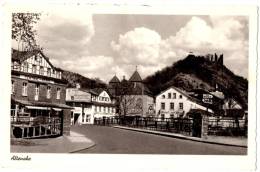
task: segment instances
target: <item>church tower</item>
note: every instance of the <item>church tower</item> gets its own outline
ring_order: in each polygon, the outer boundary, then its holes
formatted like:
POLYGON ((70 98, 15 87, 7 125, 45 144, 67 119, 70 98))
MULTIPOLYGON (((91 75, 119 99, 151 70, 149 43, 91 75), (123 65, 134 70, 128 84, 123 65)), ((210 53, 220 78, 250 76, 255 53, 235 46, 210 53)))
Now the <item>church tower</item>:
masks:
POLYGON ((143 88, 144 90, 143 86, 144 87, 143 85, 143 81, 138 71, 137 70, 137 66, 135 71, 130 78, 129 81, 132 85, 133 89, 133 93, 134 91, 135 93, 141 95, 139 94, 143 94, 143 88))
POLYGON ((114 96, 116 96, 120 85, 120 81, 116 75, 114 75, 114 76, 109 82, 109 92, 114 96))

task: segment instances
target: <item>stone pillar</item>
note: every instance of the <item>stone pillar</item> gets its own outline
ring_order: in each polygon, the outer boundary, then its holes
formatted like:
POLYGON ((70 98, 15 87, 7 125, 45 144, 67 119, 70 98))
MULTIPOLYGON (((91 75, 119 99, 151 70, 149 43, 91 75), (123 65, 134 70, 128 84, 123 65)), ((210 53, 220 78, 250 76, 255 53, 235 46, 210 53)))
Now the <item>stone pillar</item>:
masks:
POLYGON ((208 116, 204 114, 202 117, 202 126, 201 137, 205 139, 207 139, 208 131, 208 126, 209 120, 208 116))
POLYGON ((68 135, 70 135, 70 128, 71 124, 70 126, 71 116, 71 110, 69 109, 64 109, 63 112, 62 128, 62 135, 70 136, 68 135))
POLYGON ((17 121, 18 113, 19 105, 17 104, 16 103, 15 108, 14 121, 15 123, 17 121))

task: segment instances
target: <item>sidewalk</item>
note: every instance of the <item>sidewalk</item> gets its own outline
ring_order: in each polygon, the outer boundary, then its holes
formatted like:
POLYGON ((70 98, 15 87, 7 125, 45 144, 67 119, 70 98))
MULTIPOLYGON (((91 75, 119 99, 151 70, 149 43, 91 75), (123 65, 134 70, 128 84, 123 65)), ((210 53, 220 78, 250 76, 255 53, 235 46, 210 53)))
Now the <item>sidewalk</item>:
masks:
POLYGON ((207 138, 202 138, 187 136, 180 134, 176 133, 172 133, 166 132, 156 131, 145 129, 136 128, 120 126, 114 126, 112 127, 117 128, 129 130, 146 133, 153 134, 170 137, 189 140, 200 142, 223 145, 230 146, 244 147, 247 148, 247 138, 238 137, 220 136, 207 136, 207 138))
POLYGON ((62 136, 55 138, 32 139, 12 139, 11 150, 12 153, 16 152, 23 153, 71 153, 80 150, 89 148, 95 145, 93 141, 78 133, 71 131, 69 136, 62 136))

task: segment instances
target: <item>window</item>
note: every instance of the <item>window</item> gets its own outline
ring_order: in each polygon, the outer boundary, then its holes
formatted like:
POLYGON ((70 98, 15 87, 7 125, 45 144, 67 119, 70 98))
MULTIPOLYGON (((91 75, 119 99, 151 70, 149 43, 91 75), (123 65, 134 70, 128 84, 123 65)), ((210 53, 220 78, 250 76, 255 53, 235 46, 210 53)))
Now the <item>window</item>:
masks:
POLYGON ((90 115, 86 115, 86 122, 90 122, 90 115))
POLYGON ((56 99, 60 99, 60 88, 57 88, 57 95, 56 99))
POLYGON ((39 63, 41 64, 43 60, 42 61, 42 57, 38 57, 39 63))
POLYGON ((28 63, 26 62, 25 61, 22 65, 22 71, 24 72, 28 72, 28 63))
POLYGON ((14 92, 14 81, 12 81, 12 83, 11 88, 12 86, 11 90, 11 94, 14 94, 15 90, 14 92))
POLYGON ((165 95, 162 95, 162 99, 165 99, 165 95))
POLYGON ((36 74, 36 65, 32 65, 32 73, 36 74))
POLYGON ((39 86, 40 88, 39 84, 36 84, 35 89, 35 100, 38 100, 39 98, 39 86))
POLYGON ((47 76, 51 76, 51 69, 49 68, 47 68, 47 76))
POLYGON ((97 106, 94 106, 94 111, 97 112, 97 106))
POLYGON ((168 99, 171 99, 171 93, 168 93, 168 99))
POLYGON ((170 109, 173 110, 174 108, 174 103, 170 103, 170 109))
POLYGON ((164 121, 165 119, 165 114, 161 114, 161 120, 164 121))
POLYGON ((55 77, 56 72, 53 68, 52 73, 52 77, 55 77))
POLYGON ((183 110, 183 103, 179 103, 179 109, 183 110))
POLYGON ((165 107, 165 103, 163 101, 161 104, 161 109, 163 109, 164 111, 165 107))
POLYGON ((50 99, 51 97, 51 87, 49 86, 47 86, 47 99, 50 99))
POLYGON ((182 95, 179 95, 179 98, 182 99, 182 95))
POLYGON ((24 82, 23 84, 22 93, 23 96, 27 96, 27 83, 24 82))
POLYGON ((101 112, 101 106, 99 106, 99 112, 101 112))
POLYGON ((61 78, 61 72, 56 72, 57 76, 57 78, 61 78))
POLYGON ((44 75, 44 69, 42 65, 40 68, 40 75, 44 75))
POLYGON ((173 99, 176 99, 176 93, 173 93, 173 99))

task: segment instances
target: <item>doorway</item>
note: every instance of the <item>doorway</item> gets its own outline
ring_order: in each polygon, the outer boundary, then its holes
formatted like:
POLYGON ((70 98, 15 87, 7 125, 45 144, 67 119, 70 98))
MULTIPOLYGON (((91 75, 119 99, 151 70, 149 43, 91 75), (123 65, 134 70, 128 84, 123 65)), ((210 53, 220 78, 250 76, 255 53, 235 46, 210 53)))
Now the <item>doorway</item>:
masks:
POLYGON ((80 114, 78 113, 74 113, 74 125, 78 125, 79 124, 79 120, 78 122, 80 114))
POLYGON ((192 130, 192 136, 195 137, 201 137, 202 123, 202 117, 200 113, 197 113, 193 115, 193 119, 192 130))

